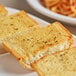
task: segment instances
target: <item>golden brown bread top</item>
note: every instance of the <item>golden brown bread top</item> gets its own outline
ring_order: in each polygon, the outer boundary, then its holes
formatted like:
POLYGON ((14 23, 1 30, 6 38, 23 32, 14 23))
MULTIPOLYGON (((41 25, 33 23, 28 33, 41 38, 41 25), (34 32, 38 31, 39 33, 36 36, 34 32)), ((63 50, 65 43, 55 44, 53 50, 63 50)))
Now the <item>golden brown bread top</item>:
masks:
POLYGON ((22 31, 27 29, 28 28, 32 28, 30 27, 36 26, 39 24, 36 22, 31 18, 27 15, 28 14, 23 11, 21 11, 17 13, 6 17, 1 19, 0 20, 0 40, 1 40, 10 36, 14 34, 22 31))
MULTIPOLYGON (((41 54, 43 57, 45 52, 46 54, 49 48, 53 48, 56 52, 62 50, 63 50, 70 47, 70 46, 72 42, 72 36, 70 32, 69 33, 66 29, 65 30, 61 24, 56 22, 57 23, 54 23, 51 25, 44 27, 37 28, 32 30, 33 31, 24 32, 26 33, 17 36, 13 38, 11 38, 5 41, 4 42, 3 44, 5 49, 15 55, 19 60, 21 59, 23 63, 24 61, 25 65, 26 63, 29 64, 29 63, 38 59, 39 59, 40 56, 41 58, 41 54), (57 46, 54 48, 54 47, 56 44, 57 46), (62 47, 59 46, 61 45, 62 47), (58 50, 59 49, 61 50, 58 50)), ((49 52, 52 53, 52 51, 49 52)))
POLYGON ((76 75, 76 47, 66 50, 63 50, 65 51, 57 53, 50 55, 48 55, 35 62, 31 64, 34 70, 39 73, 40 76, 51 76, 49 75, 54 76, 67 76, 67 75, 71 76, 75 75, 74 76, 76 75))

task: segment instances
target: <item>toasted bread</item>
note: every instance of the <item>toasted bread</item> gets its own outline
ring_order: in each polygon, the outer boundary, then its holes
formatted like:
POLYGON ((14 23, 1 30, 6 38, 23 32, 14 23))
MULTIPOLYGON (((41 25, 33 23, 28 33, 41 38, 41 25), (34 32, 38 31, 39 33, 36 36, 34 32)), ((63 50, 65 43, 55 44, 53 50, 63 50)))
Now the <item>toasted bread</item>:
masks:
MULTIPOLYGON (((6 17, 8 13, 7 9, 2 5, 0 3, 0 19, 6 17)), ((2 53, 0 48, 0 55, 2 53)))
POLYGON ((57 22, 54 23, 48 26, 37 28, 24 34, 17 36, 13 38, 7 39, 7 40, 3 42, 3 46, 6 50, 10 52, 15 56, 16 56, 19 61, 20 62, 26 66, 26 65, 30 67, 30 63, 31 63, 46 55, 46 54, 50 54, 55 53, 61 51, 65 49, 67 49, 71 47, 73 41, 71 33, 59 23, 57 22))
POLYGON ((28 28, 38 25, 38 23, 37 23, 30 18, 24 11, 21 11, 17 13, 6 17, 2 19, 0 19, 0 40, 6 38, 6 37, 16 33, 19 32, 20 32, 28 28))
MULTIPOLYGON (((23 31, 28 30, 28 27, 30 29, 31 28, 38 25, 38 23, 29 16, 28 16, 26 12, 22 11, 21 11, 17 13, 9 16, 3 17, 5 18, 0 19, 0 43, 5 39, 11 36, 23 31)), ((1 51, 2 49, 3 48, 0 48, 1 51)), ((4 51, 2 51, 2 52, 3 52, 4 51)))
POLYGON ((66 50, 65 50, 62 52, 57 53, 50 55, 48 55, 33 63, 31 65, 35 71, 40 75, 38 76, 76 76, 76 47, 73 47, 73 48, 66 50))

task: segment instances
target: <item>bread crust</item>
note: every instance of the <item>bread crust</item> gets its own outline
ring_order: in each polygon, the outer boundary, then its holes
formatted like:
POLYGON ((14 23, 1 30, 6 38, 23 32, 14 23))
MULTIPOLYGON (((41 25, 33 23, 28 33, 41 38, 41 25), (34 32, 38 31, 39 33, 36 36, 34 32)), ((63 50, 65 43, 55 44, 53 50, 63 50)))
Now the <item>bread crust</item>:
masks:
POLYGON ((39 23, 31 17, 23 10, 20 12, 23 14, 31 20, 38 25, 39 25, 39 23))
POLYGON ((71 32, 67 29, 59 22, 55 22, 51 25, 55 24, 53 25, 57 24, 63 28, 70 36, 71 34, 71 32))
MULTIPOLYGON (((6 44, 3 43, 3 46, 4 48, 7 52, 10 52, 12 55, 15 56, 16 58, 20 63, 23 67, 31 70, 34 70, 31 68, 32 67, 26 64, 24 64, 22 56, 16 52, 11 52, 15 50, 9 48, 8 46, 6 46, 6 44)), ((7 45, 8 45, 8 44, 7 45)))
POLYGON ((54 25, 56 24, 62 27, 68 34, 70 43, 70 47, 72 47, 73 41, 73 37, 71 32, 67 29, 59 22, 55 22, 51 25, 55 24, 54 25))

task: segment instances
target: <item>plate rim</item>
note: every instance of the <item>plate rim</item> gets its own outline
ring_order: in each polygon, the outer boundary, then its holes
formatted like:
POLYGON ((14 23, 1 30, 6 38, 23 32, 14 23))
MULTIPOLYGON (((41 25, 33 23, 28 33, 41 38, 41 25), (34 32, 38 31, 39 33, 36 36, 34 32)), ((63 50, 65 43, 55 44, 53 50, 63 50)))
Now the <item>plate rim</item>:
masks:
POLYGON ((51 11, 48 9, 44 7, 40 4, 39 0, 26 0, 30 6, 40 13, 49 17, 50 18, 51 18, 64 22, 72 24, 75 26, 76 26, 75 23, 76 25, 76 19, 74 18, 69 17, 62 15, 56 13, 51 11))

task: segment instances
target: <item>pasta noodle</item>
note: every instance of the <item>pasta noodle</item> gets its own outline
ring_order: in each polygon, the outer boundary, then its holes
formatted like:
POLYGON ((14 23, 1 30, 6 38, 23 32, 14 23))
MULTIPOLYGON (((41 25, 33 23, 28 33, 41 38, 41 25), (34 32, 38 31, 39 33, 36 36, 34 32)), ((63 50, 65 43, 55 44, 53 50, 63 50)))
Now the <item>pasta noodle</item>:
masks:
POLYGON ((72 17, 76 17, 76 0, 41 0, 42 4, 47 8, 54 12, 67 16, 72 17))

